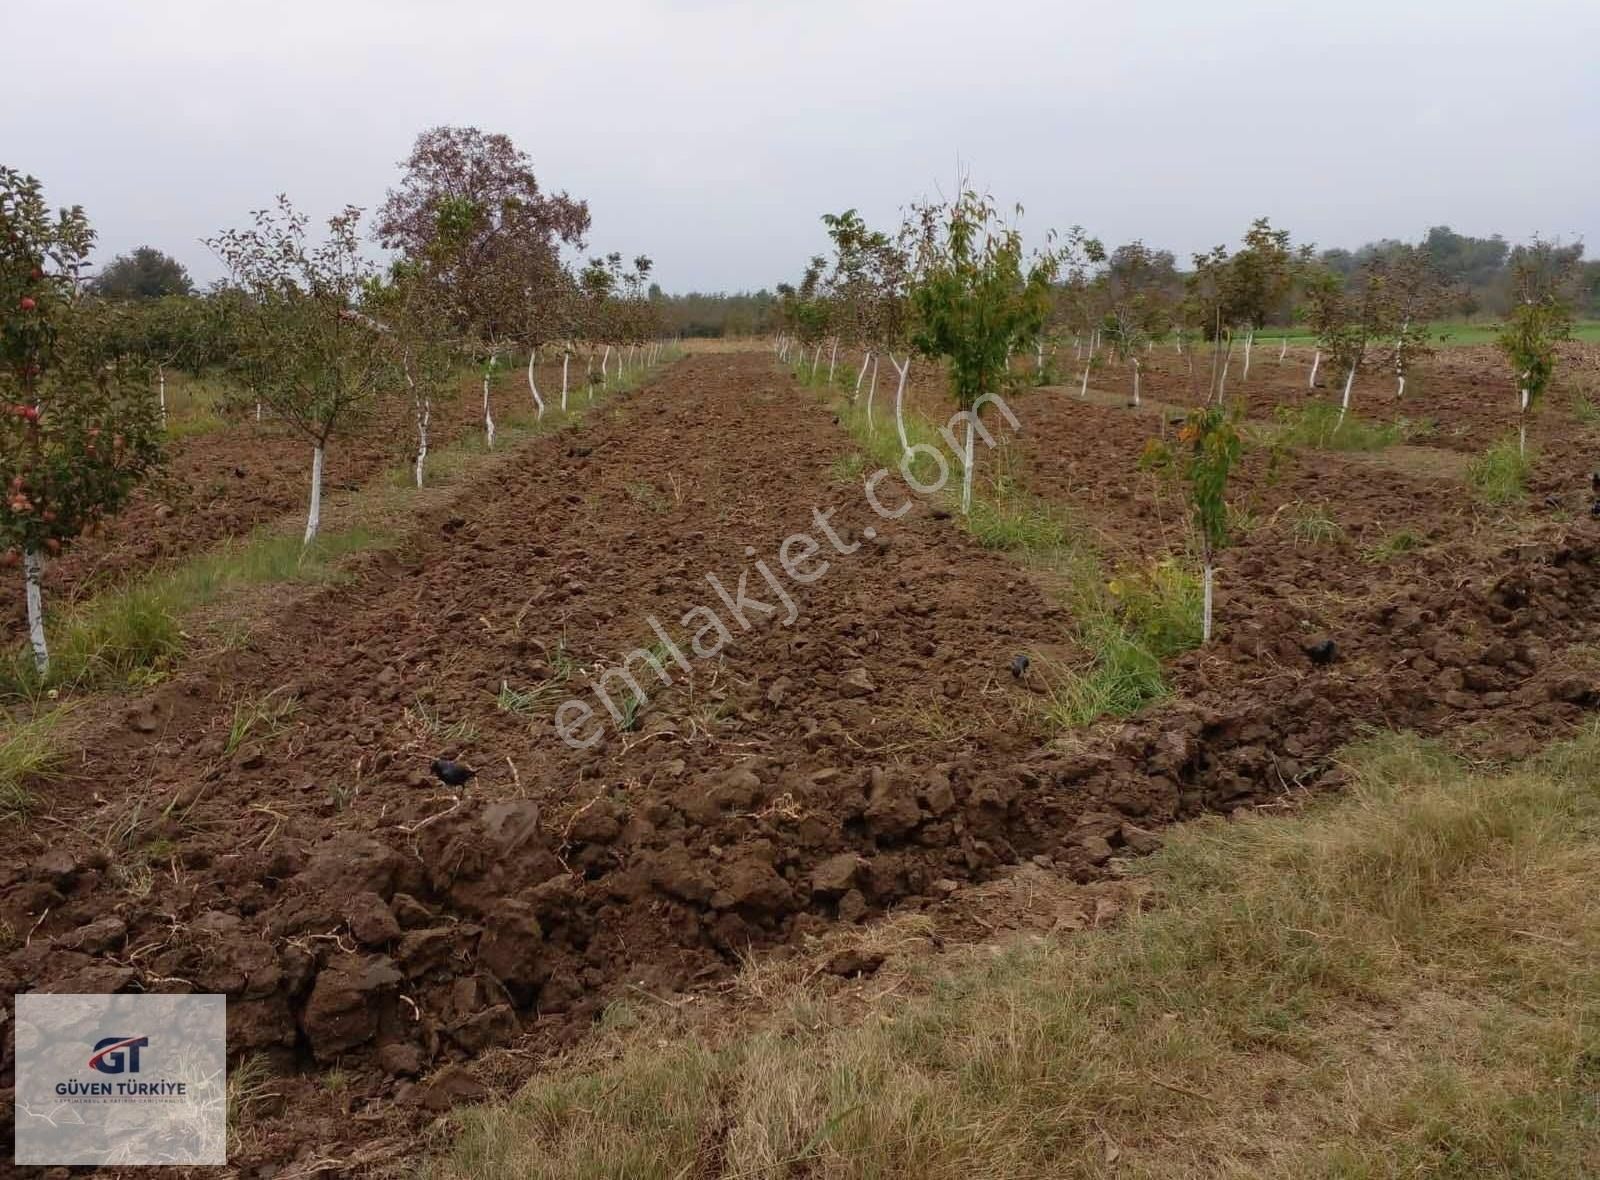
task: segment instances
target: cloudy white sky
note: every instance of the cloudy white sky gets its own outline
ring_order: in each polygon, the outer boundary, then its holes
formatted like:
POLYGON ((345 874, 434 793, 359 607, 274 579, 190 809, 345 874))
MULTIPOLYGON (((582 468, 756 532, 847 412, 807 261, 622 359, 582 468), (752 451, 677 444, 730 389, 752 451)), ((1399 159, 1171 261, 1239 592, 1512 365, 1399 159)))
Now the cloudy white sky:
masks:
POLYGON ((905 202, 949 186, 959 161, 1001 200, 1024 202, 1030 229, 1079 223, 1111 243, 1138 237, 1185 253, 1234 238, 1260 214, 1323 246, 1415 234, 1442 222, 1464 232, 1584 237, 1600 251, 1600 3, 1595 0, 1347 0, 1315 7, 1263 0, 1124 0, 1118 4, 1052 0, 594 0, 557 4, 480 0, 229 0, 6 0, 0 7, 7 98, 0 110, 0 161, 41 177, 53 202, 85 204, 101 235, 102 259, 145 242, 174 253, 204 280, 219 269, 199 241, 283 191, 318 215, 347 202, 376 207, 420 128, 447 122, 506 132, 533 157, 540 180, 591 202, 593 249, 651 253, 667 290, 758 287, 793 275, 823 241, 817 215, 855 205, 874 223, 894 225, 905 202))

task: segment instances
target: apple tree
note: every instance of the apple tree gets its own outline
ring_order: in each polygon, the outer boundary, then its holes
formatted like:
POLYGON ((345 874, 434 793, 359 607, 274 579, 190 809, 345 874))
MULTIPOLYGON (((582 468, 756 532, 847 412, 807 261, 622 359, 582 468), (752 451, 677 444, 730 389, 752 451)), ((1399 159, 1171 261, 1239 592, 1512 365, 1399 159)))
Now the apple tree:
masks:
POLYGON ((37 180, 0 165, 0 469, 6 482, 0 507, 0 553, 6 566, 23 568, 30 640, 39 677, 49 675, 49 654, 43 621, 41 579, 45 560, 119 510, 142 479, 161 463, 160 427, 145 368, 127 346, 132 336, 121 309, 81 298, 79 281, 95 236, 80 206, 49 213, 37 180))
POLYGON ((319 529, 325 451, 332 438, 355 427, 374 413, 381 391, 396 377, 393 353, 385 332, 376 330, 363 302, 377 276, 373 264, 363 254, 359 230, 361 210, 349 206, 328 220, 328 234, 321 243, 308 239, 309 220, 281 195, 272 209, 256 211, 249 229, 226 231, 206 242, 227 268, 239 291, 234 310, 237 351, 231 367, 235 380, 261 403, 266 404, 310 442, 313 450, 310 499, 304 542, 309 545, 319 529))

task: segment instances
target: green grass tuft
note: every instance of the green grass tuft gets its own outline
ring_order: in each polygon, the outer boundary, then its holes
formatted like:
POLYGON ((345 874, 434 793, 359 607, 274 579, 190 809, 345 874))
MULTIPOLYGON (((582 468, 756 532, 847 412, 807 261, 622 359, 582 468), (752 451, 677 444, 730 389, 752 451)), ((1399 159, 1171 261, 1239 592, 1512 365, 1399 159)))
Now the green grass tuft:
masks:
POLYGON ((1375 451, 1403 442, 1416 430, 1410 423, 1375 424, 1351 414, 1345 415, 1341 425, 1339 406, 1333 402, 1316 400, 1297 408, 1279 407, 1276 412, 1276 425, 1272 430, 1270 441, 1280 447, 1341 451, 1375 451))
POLYGON ((1467 471, 1468 484, 1481 502, 1493 506, 1505 506, 1518 502, 1523 498, 1527 479, 1531 471, 1531 457, 1522 452, 1517 438, 1510 437, 1495 444, 1469 463, 1467 471))
POLYGON ((56 729, 64 714, 64 709, 54 709, 24 721, 7 721, 0 735, 0 820, 10 823, 23 821, 35 808, 38 800, 29 787, 30 782, 50 779, 63 763, 64 755, 57 738, 56 729))

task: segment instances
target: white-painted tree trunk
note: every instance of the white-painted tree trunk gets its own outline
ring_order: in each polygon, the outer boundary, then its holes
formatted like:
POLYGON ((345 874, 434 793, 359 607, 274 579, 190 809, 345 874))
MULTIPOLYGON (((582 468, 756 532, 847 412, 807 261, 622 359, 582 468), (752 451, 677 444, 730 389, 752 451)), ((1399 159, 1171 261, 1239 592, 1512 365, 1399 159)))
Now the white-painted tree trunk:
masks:
POLYGON ((1087 360, 1084 366, 1083 374, 1080 386, 1080 400, 1087 400, 1087 389, 1091 365, 1087 360))
POLYGON ((1203 642, 1209 642, 1212 636, 1213 626, 1214 568, 1208 562, 1203 568, 1203 642))
POLYGON ((838 340, 837 335, 833 341, 830 353, 830 364, 828 372, 828 384, 831 386, 833 382, 835 373, 837 356, 838 340))
POLYGON ((1356 371, 1356 366, 1352 365, 1347 375, 1341 402, 1341 409, 1336 429, 1342 425, 1349 407, 1354 378, 1356 371))
POLYGON ((811 363, 810 370, 810 375, 813 381, 816 377, 818 370, 820 358, 821 342, 816 345, 811 363))
MULTIPOLYGON (((1530 393, 1528 387, 1522 386, 1520 393, 1519 455, 1526 456, 1526 418, 1530 402, 1530 393)), ((1529 373, 1524 373, 1524 380, 1528 379, 1529 373)))
POLYGON ((263 413, 263 407, 260 399, 258 399, 255 406, 255 419, 258 423, 262 421, 263 413))
POLYGON ((1253 344, 1253 331, 1247 332, 1242 373, 1240 379, 1241 383, 1247 382, 1249 374, 1253 344))
MULTIPOLYGON (((526 373, 526 377, 532 398, 536 407, 536 420, 542 419, 542 415, 544 411, 544 403, 536 385, 535 376, 535 367, 537 356, 536 350, 531 348, 526 373)), ((488 395, 486 387, 485 393, 486 421, 488 413, 488 395)))
POLYGON ((870 362, 872 358, 872 354, 870 350, 864 351, 863 362, 855 383, 852 396, 852 400, 859 397, 862 384, 870 362))
POLYGON ((415 486, 420 489, 424 486, 424 478, 425 460, 428 453, 429 431, 431 420, 431 399, 423 398, 417 413, 417 422, 419 443, 415 464, 415 486))
POLYGON ((1135 357, 1133 360, 1133 402, 1136 407, 1141 406, 1140 385, 1141 367, 1139 359, 1135 357))
POLYGON ((1283 364, 1285 359, 1288 343, 1288 337, 1286 333, 1281 341, 1280 350, 1278 361, 1279 367, 1283 364))
POLYGON ((1219 403, 1223 400, 1225 393, 1226 380, 1231 356, 1231 349, 1224 353, 1222 366, 1216 392, 1216 398, 1219 403))
POLYGON ((911 359, 909 351, 904 362, 896 362, 891 353, 889 358, 897 370, 898 380, 895 398, 895 413, 896 425, 903 453, 910 454, 910 445, 904 423, 903 400, 911 359))
POLYGON ((41 582, 43 566, 42 556, 37 550, 31 548, 24 551, 23 560, 27 613, 30 639, 36 670, 41 677, 47 676, 49 671, 49 658, 43 619, 41 582))
POLYGON ((319 442, 314 446, 309 510, 303 544, 308 546, 315 538, 320 526, 324 455, 324 445, 319 442))
POLYGON ((1036 342, 1036 378, 1042 378, 1044 370, 1044 360, 1043 337, 1041 336, 1036 342))
POLYGON ((611 351, 611 346, 606 343, 601 362, 602 387, 607 389, 609 382, 607 367, 611 351))
POLYGON ((870 380, 866 405, 866 417, 870 435, 875 434, 875 425, 872 410, 878 376, 878 362, 876 354, 873 354, 872 375, 870 380))
POLYGON ((431 422, 431 398, 419 396, 415 380, 411 370, 409 350, 405 351, 403 362, 403 373, 413 400, 414 413, 418 434, 418 447, 414 465, 415 486, 420 489, 424 483, 424 473, 425 461, 428 450, 429 427, 431 422))
POLYGON ((495 435, 495 426, 491 411, 490 392, 491 377, 493 366, 493 360, 491 359, 489 370, 484 375, 482 388, 483 400, 483 413, 487 448, 492 449, 495 435))
POLYGON ((570 349, 563 351, 562 371, 561 408, 564 414, 568 407, 568 376, 570 357, 570 349))
POLYGON ((167 429, 168 423, 165 376, 163 367, 158 365, 158 393, 160 413, 160 422, 163 432, 167 429))
POLYGON ((1314 354, 1313 366, 1311 368, 1308 380, 1308 389, 1315 389, 1317 377, 1320 365, 1321 355, 1319 348, 1314 354))
POLYGON ((963 460, 962 503, 962 511, 964 515, 969 514, 971 502, 974 460, 974 425, 975 411, 970 411, 967 418, 963 460))

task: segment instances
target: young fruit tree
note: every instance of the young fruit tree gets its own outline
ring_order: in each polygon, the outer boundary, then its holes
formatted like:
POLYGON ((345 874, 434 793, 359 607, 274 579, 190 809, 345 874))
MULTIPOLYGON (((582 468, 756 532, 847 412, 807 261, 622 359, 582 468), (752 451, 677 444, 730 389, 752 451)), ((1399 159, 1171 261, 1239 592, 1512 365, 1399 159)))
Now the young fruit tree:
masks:
POLYGON ((389 335, 374 328, 363 301, 378 275, 361 248, 359 208, 349 207, 329 219, 327 238, 317 243, 307 238, 308 219, 280 195, 274 208, 256 212, 249 229, 226 231, 208 241, 241 293, 236 305, 237 354, 230 368, 239 386, 302 434, 312 446, 311 490, 304 544, 314 540, 320 524, 325 451, 332 437, 355 428, 373 413, 383 388, 396 381, 389 335))
POLYGON ((1153 339, 1166 333, 1172 321, 1172 293, 1178 284, 1173 255, 1169 252, 1150 249, 1139 240, 1117 248, 1110 255, 1105 269, 1096 280, 1102 291, 1102 301, 1107 310, 1102 334, 1120 362, 1132 368, 1132 405, 1141 405, 1141 353, 1153 339))
POLYGON ((22 565, 31 648, 40 680, 50 673, 49 654, 43 620, 41 580, 45 560, 122 507, 137 484, 162 462, 158 409, 149 392, 148 371, 127 347, 134 335, 120 308, 80 298, 79 278, 95 236, 80 207, 49 213, 36 179, 0 166, 0 467, 6 482, 0 510, 0 552, 7 567, 22 565))
POLYGON ((453 377, 458 355, 457 342, 453 339, 435 276, 425 262, 399 258, 391 266, 387 282, 370 284, 364 298, 373 311, 370 326, 381 334, 388 346, 392 365, 397 369, 407 392, 418 437, 412 465, 415 487, 423 488, 434 406, 451 397, 455 388, 453 377))
POLYGON ((1030 341, 1043 329, 1050 307, 1051 286, 1059 269, 1059 254, 1052 252, 1025 259, 1020 231, 999 221, 992 198, 967 189, 947 204, 914 208, 919 245, 911 295, 914 346, 924 354, 947 359, 953 395, 965 418, 962 497, 962 512, 970 512, 974 462, 974 431, 983 409, 1005 386, 1010 350, 1016 341, 1030 341))
POLYGON ((1180 441, 1189 446, 1182 465, 1182 473, 1188 487, 1192 513, 1201 548, 1203 577, 1202 642, 1210 642, 1213 628, 1214 573, 1216 556, 1229 542, 1227 506, 1225 499, 1228 478, 1241 453, 1242 443, 1232 417, 1224 407, 1215 405, 1192 411, 1180 433, 1180 441))
POLYGON ((1573 276, 1573 251, 1536 239, 1529 247, 1519 247, 1511 258, 1511 277, 1514 299, 1496 341, 1512 367, 1519 391, 1519 452, 1526 454, 1527 415, 1536 409, 1554 374, 1557 342, 1571 336, 1572 314, 1566 293, 1573 276))

